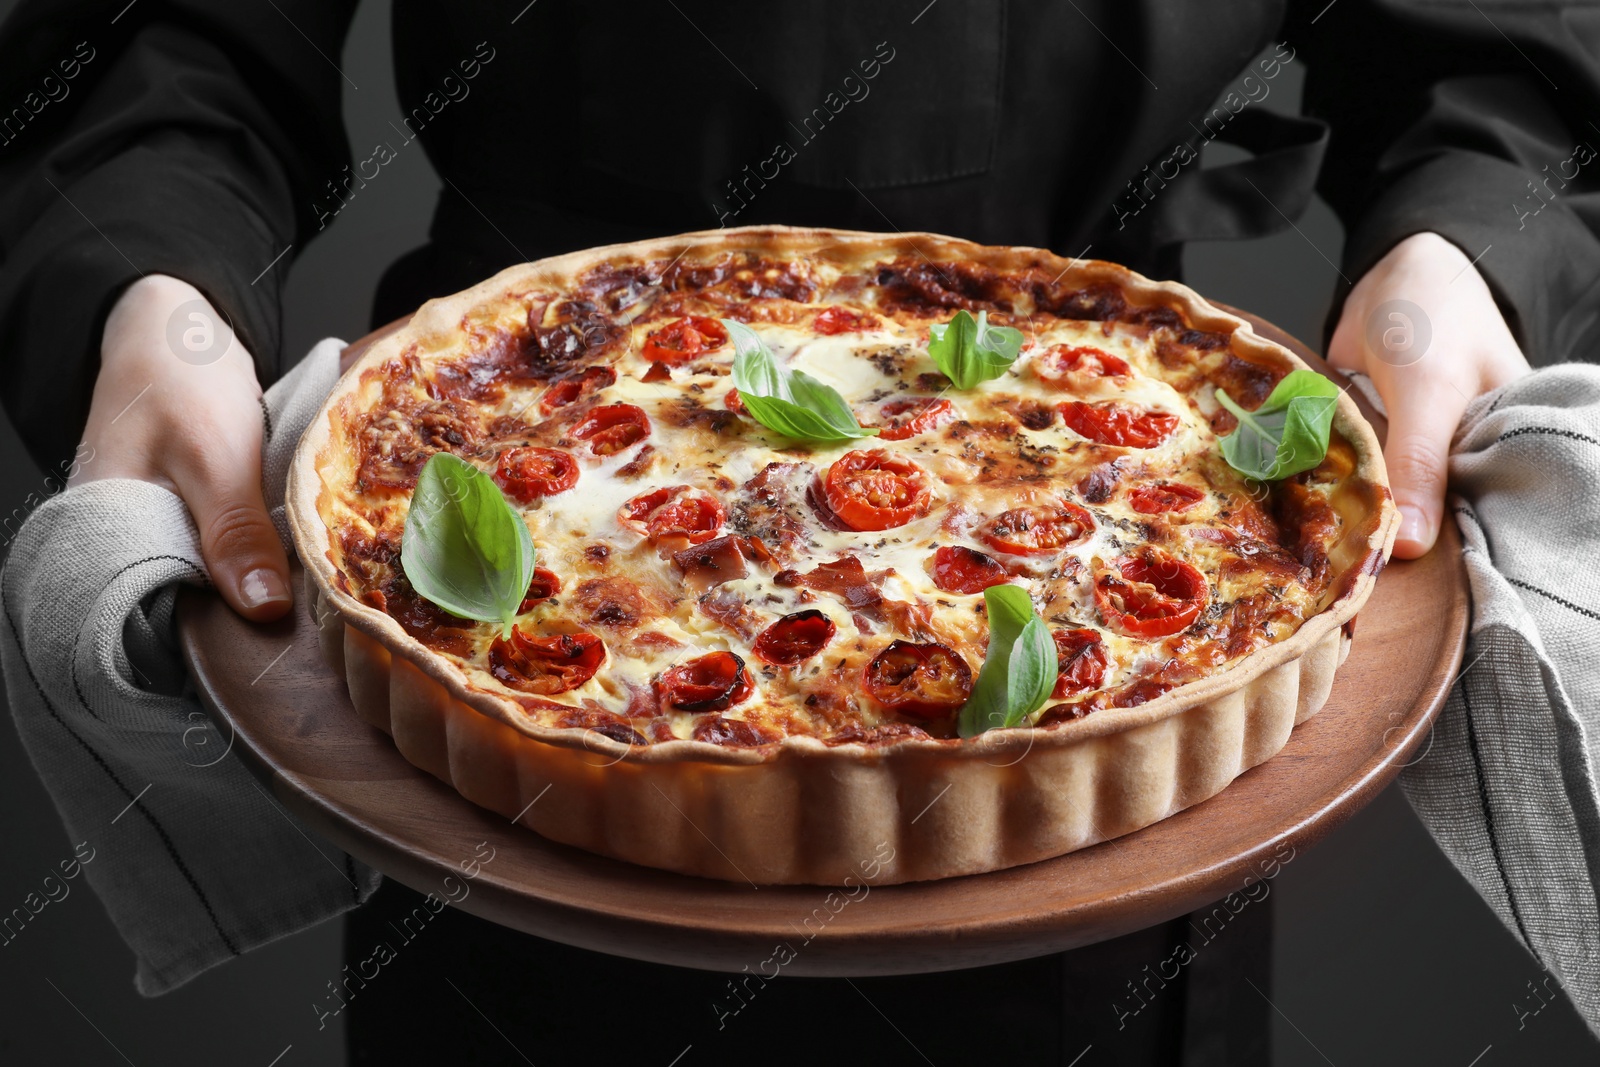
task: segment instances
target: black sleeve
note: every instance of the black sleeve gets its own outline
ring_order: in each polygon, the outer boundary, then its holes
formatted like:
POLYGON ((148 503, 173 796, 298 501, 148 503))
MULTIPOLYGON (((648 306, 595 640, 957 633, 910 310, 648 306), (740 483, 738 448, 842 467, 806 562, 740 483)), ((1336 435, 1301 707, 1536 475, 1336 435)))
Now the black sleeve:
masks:
POLYGON ((164 273, 184 279, 203 291, 231 322, 265 382, 275 376, 280 329, 279 295, 292 253, 272 261, 292 243, 298 248, 319 226, 312 204, 327 182, 340 183, 349 157, 340 115, 342 75, 336 67, 354 0, 277 0, 273 3, 206 3, 202 0, 23 0, 0 34, 0 250, 0 396, 34 458, 47 467, 72 454, 86 418, 105 317, 123 288, 143 274, 164 273))
POLYGON ((1345 275, 1353 283, 1402 238, 1423 231, 1438 232, 1475 260, 1529 358, 1536 364, 1600 357, 1600 130, 1600 23, 1591 4, 1494 4, 1464 0, 1311 0, 1292 11, 1286 34, 1308 61, 1305 111, 1330 123, 1333 131, 1320 189, 1346 224, 1345 275))

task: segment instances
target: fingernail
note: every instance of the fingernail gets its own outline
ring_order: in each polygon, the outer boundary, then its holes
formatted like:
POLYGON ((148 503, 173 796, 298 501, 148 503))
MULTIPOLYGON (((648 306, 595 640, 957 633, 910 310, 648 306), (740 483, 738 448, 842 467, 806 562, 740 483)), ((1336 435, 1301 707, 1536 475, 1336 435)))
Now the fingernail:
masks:
POLYGON ((281 575, 271 568, 261 567, 248 572, 241 581, 240 590, 241 598, 247 607, 254 608, 273 602, 290 600, 290 595, 287 586, 281 575))
POLYGON ((1421 510, 1411 506, 1402 505, 1400 509, 1402 519, 1396 540, 1424 543, 1428 540, 1426 519, 1421 510))

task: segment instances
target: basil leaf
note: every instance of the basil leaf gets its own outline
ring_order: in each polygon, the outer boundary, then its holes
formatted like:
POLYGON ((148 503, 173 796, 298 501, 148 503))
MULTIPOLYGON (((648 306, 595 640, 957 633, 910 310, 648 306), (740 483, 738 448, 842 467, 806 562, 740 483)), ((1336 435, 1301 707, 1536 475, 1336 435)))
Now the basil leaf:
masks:
POLYGON ((874 436, 880 432, 875 428, 863 428, 846 402, 836 390, 801 371, 785 371, 755 331, 740 323, 724 318, 723 323, 736 347, 732 376, 740 398, 749 414, 765 427, 787 437, 822 442, 844 441, 874 436))
POLYGON ((421 596, 450 613, 467 619, 500 623, 507 634, 534 574, 535 553, 528 527, 488 475, 450 453, 440 452, 430 457, 422 469, 410 502, 402 542, 401 563, 406 577, 421 596))
POLYGON ((1004 374, 1016 359, 1024 339, 1023 334, 1014 328, 988 325, 986 311, 980 311, 976 320, 965 309, 957 312, 949 324, 930 326, 929 353, 934 362, 958 389, 971 389, 981 382, 997 378, 1004 374))
POLYGON ((1219 403, 1239 420, 1238 429, 1220 441, 1223 457, 1237 472, 1261 481, 1277 480, 1316 467, 1325 457, 1339 389, 1326 378, 1310 370, 1295 370, 1281 380, 1262 404, 1253 412, 1241 408, 1221 388, 1215 392, 1219 403))
POLYGON ((1029 594, 1019 586, 1005 584, 990 587, 984 591, 990 630, 987 654, 973 691, 959 713, 959 734, 966 739, 993 728, 1016 726, 1046 701, 1054 687, 1058 672, 1058 660, 1054 642, 1044 622, 1035 614, 1029 594))

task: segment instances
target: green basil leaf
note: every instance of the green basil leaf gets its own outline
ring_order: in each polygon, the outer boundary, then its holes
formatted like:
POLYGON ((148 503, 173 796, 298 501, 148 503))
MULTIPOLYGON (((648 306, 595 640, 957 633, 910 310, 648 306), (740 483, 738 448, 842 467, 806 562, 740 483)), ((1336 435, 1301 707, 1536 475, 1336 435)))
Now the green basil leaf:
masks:
POLYGON ((1018 357, 1024 338, 1022 333, 1014 328, 988 325, 986 311, 980 311, 975 320, 965 309, 957 312, 950 323, 930 327, 929 353, 934 362, 959 390, 971 389, 981 382, 997 378, 1004 374, 1018 357))
POLYGON ((500 623, 507 633, 534 575, 535 552, 527 525, 489 476, 451 453, 439 452, 430 457, 422 469, 410 502, 402 542, 401 564, 408 580, 420 595, 449 613, 468 619, 500 623))
POLYGON ((984 591, 990 630, 986 657, 970 697, 959 711, 959 734, 967 739, 995 727, 1015 727, 1045 702, 1055 685, 1059 664, 1054 642, 1044 622, 1035 614, 1029 593, 1019 586, 1004 584, 990 587, 984 591))
POLYGON ((1238 430, 1220 440, 1223 457, 1238 473, 1262 481, 1274 481, 1318 466, 1326 455, 1332 421, 1340 391, 1328 378, 1309 370, 1295 370, 1281 380, 1256 411, 1244 410, 1219 388, 1216 394, 1219 403, 1239 420, 1238 430))
POLYGON ((843 441, 875 436, 879 431, 875 428, 863 428, 846 402, 836 390, 801 371, 787 371, 782 368, 756 332, 744 324, 724 319, 723 323, 734 343, 733 382, 746 409, 758 423, 784 436, 819 442, 843 441))

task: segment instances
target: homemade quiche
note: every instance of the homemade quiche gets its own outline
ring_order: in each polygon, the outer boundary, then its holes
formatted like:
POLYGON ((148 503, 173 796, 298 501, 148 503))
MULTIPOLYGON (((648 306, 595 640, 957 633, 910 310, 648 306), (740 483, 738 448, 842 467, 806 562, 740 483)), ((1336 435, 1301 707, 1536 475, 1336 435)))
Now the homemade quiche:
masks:
MULTIPOLYGON (((1268 483, 1238 472, 1220 447, 1239 422, 1217 396, 1254 411, 1300 362, 1180 285, 1153 282, 1115 265, 936 237, 761 227, 710 232, 586 251, 510 269, 466 292, 427 304, 402 328, 376 341, 342 379, 301 443, 290 480, 290 515, 329 661, 346 676, 358 713, 392 734, 403 754, 471 799, 556 840, 645 865, 752 883, 835 882, 885 841, 895 849, 880 882, 950 876, 1038 860, 1132 831, 1209 797, 1282 747, 1292 727, 1321 707, 1397 525, 1376 440, 1350 400, 1330 390, 1326 452, 1307 469, 1268 483), (528 530, 537 567, 510 619, 482 622, 446 611, 408 573, 403 543, 420 476, 441 451, 488 475, 528 530), (1046 699, 976 733, 963 717, 993 650, 986 589, 1016 586, 1054 645, 1046 699), (824 393, 845 430, 798 435, 733 367, 760 355, 802 408, 824 393), (962 329, 987 347, 985 380, 954 382, 944 359, 962 329)), ((1007 686, 1003 661, 984 686, 1007 686)))

